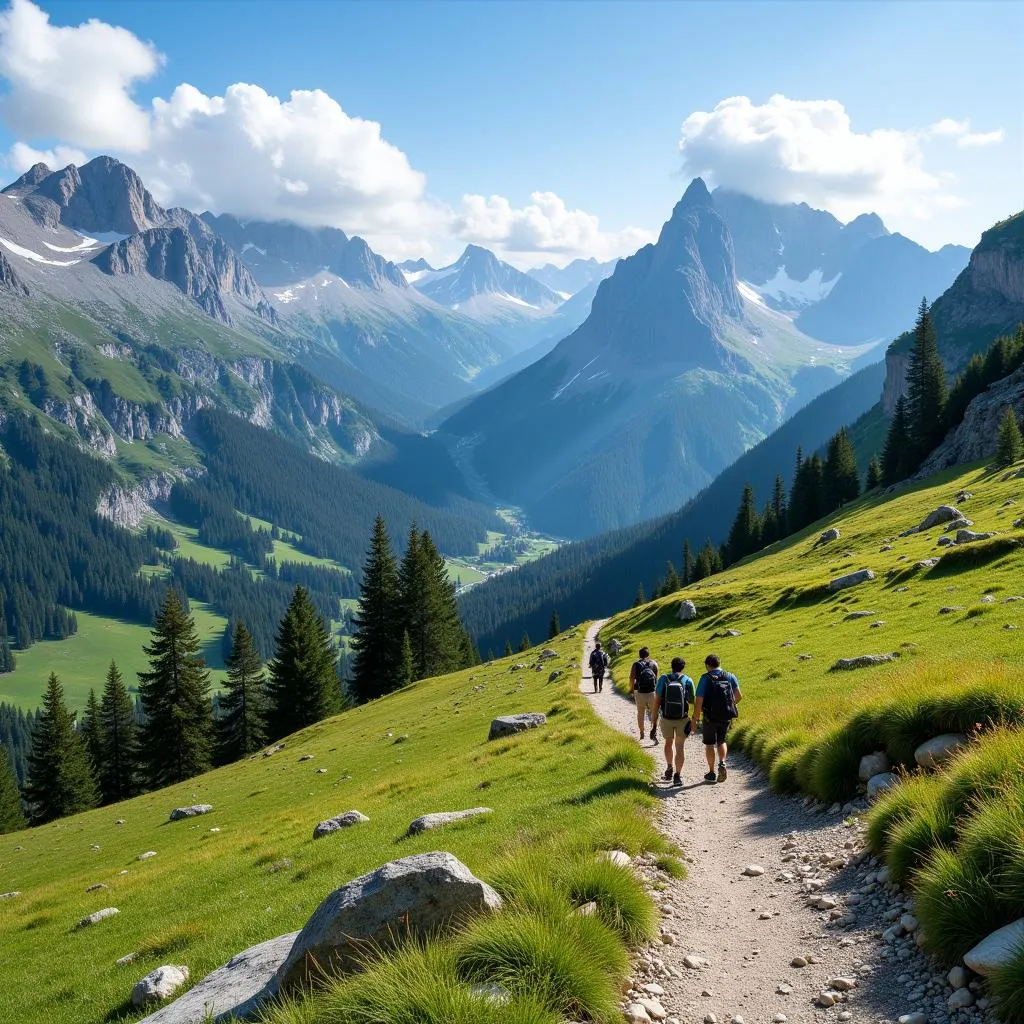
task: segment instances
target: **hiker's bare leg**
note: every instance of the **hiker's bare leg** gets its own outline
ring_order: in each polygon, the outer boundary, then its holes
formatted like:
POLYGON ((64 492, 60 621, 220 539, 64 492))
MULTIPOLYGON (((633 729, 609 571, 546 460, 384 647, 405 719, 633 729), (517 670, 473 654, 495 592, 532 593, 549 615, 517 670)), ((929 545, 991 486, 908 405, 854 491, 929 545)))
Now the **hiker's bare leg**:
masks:
POLYGON ((705 747, 706 758, 710 771, 714 772, 716 765, 715 759, 716 753, 716 749, 714 744, 706 744, 705 747))
POLYGON ((671 767, 673 764, 673 741, 671 737, 665 738, 664 747, 664 751, 666 766, 671 767))
POLYGON ((675 742, 675 773, 680 775, 685 761, 684 741, 685 737, 677 735, 675 742))
POLYGON ((723 742, 724 743, 719 744, 717 749, 719 762, 725 762, 727 755, 727 744, 723 742))

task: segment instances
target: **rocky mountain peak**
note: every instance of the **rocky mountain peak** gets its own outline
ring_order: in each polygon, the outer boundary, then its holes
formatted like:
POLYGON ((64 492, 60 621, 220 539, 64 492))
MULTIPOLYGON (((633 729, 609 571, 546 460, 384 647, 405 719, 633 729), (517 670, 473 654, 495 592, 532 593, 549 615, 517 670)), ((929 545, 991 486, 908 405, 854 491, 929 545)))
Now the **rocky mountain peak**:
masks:
POLYGON ((697 206, 713 206, 713 201, 710 193, 702 178, 696 177, 691 181, 675 209, 697 206))
POLYGON ((375 253, 362 238, 355 236, 349 239, 331 266, 332 271, 348 283, 380 290, 387 285, 403 288, 409 287, 405 277, 396 265, 375 253))
POLYGON ((38 162, 17 179, 2 190, 3 193, 19 196, 34 189, 47 177, 53 173, 49 167, 43 162, 38 162))
POLYGON ((861 214, 844 226, 844 232, 867 240, 887 235, 890 233, 879 215, 872 213, 861 214))
POLYGON ((478 296, 490 295, 509 296, 536 307, 551 307, 559 305, 562 298, 544 284, 500 259, 489 249, 470 243, 455 263, 439 271, 419 286, 421 291, 442 304, 451 306, 468 302, 478 296))

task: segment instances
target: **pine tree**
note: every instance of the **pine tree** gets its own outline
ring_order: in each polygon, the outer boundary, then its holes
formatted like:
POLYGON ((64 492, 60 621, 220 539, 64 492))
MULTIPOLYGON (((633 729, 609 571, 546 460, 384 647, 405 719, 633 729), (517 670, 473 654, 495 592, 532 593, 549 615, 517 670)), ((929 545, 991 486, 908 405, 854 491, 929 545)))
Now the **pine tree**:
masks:
POLYGON ((431 601, 429 593, 432 583, 431 570, 415 520, 410 529, 404 554, 398 570, 395 614, 397 622, 401 622, 409 636, 413 660, 413 680, 423 678, 428 674, 428 665, 431 659, 431 601))
POLYGON ((552 609, 551 616, 549 623, 548 639, 551 640, 555 639, 561 631, 561 629, 557 610, 552 609))
POLYGON ((683 585, 686 586, 693 582, 694 560, 689 540, 684 538, 682 566, 683 566, 683 585))
POLYGON ((514 652, 511 644, 510 640, 506 639, 504 654, 504 657, 508 657, 512 656, 514 652))
POLYGON ((24 828, 26 823, 22 809, 21 798, 13 766, 9 760, 7 751, 0 745, 0 834, 13 832, 24 828))
POLYGON ((151 643, 143 648, 150 662, 150 670, 139 674, 139 696, 145 720, 140 731, 140 749, 145 781, 150 788, 158 788, 185 780, 210 769, 212 756, 212 711, 209 693, 209 675, 199 654, 200 644, 192 616, 186 612, 180 596, 172 590, 168 594, 156 618, 151 643))
POLYGON ((774 518, 777 525, 777 539, 787 536, 787 508, 784 482, 781 474, 776 474, 772 503, 772 509, 774 518))
POLYGON ((84 742, 91 761, 94 777, 99 778, 101 774, 104 760, 103 735, 100 714, 100 706, 94 689, 90 688, 80 730, 84 742))
POLYGON ((486 657, 486 661, 488 664, 492 663, 495 659, 493 648, 489 648, 486 657))
POLYGON ((136 793, 139 763, 135 709, 116 662, 112 660, 108 669, 100 706, 100 720, 102 729, 103 755, 99 778, 103 803, 108 804, 129 798, 136 793))
POLYGON ((1012 406, 1007 406, 1000 424, 997 443, 996 460, 997 465, 1001 467, 1010 466, 1024 456, 1024 442, 1015 412, 1012 406))
POLYGON ((33 824, 40 824, 94 807, 98 801, 98 793, 85 743, 74 727, 74 717, 66 706, 63 689, 56 675, 51 673, 43 698, 42 712, 33 731, 33 745, 29 759, 27 785, 25 794, 33 824))
POLYGON ((730 563, 737 561, 756 550, 759 545, 760 535, 760 525, 759 518, 755 505, 754 493, 751 485, 747 483, 744 488, 739 506, 727 539, 726 546, 730 563))
MULTIPOLYGON (((16 659, 11 650, 6 632, 0 635, 0 674, 14 672, 16 659)), ((0 625, 4 624, 4 617, 0 613, 0 625)))
POLYGON ((218 759, 220 763, 227 764, 259 750, 266 742, 265 720, 266 712, 265 673, 254 640, 242 622, 237 621, 233 633, 231 653, 226 660, 227 676, 219 701, 221 716, 217 721, 218 759))
POLYGON ((722 570, 723 562, 720 552, 708 539, 697 557, 694 570, 694 581, 706 578, 722 570))
POLYGON ((473 664, 479 658, 466 633, 460 618, 454 583, 450 579, 446 562, 434 543, 429 532, 425 531, 420 535, 420 543, 428 570, 428 580, 426 598, 428 625, 427 659, 423 667, 424 677, 441 675, 473 664))
MULTIPOLYGON (((269 677, 266 687, 266 731, 269 739, 274 740, 315 723, 338 712, 341 704, 340 687, 336 672, 334 652, 328 628, 314 606, 307 590, 298 585, 285 615, 278 627, 274 657, 269 664, 269 677)), ((393 658, 388 667, 387 693, 396 688, 399 663, 393 658)))
POLYGON ((633 607, 639 607, 645 604, 647 600, 644 588, 642 582, 638 584, 638 585, 633 605, 633 607))
POLYGON ((518 649, 520 653, 528 651, 532 646, 532 644, 528 633, 524 632, 518 649))
POLYGON ((679 575, 672 561, 667 561, 665 581, 663 587, 663 594, 670 595, 678 591, 682 585, 679 575))
MULTIPOLYGON (((397 565, 383 518, 377 515, 369 552, 363 570, 358 611, 354 619, 354 632, 351 639, 353 654, 351 690, 358 701, 363 702, 380 696, 392 689, 396 670, 401 656, 401 637, 395 635, 400 613, 399 605, 400 595, 397 565)), ((410 633, 415 661, 415 637, 410 633)))
POLYGON ((868 466, 865 490, 872 491, 881 486, 883 477, 881 464, 878 456, 876 455, 871 460, 868 466))
POLYGON ((910 473, 910 462, 909 455, 910 441, 908 429, 907 404, 904 395, 899 395, 887 434, 881 458, 882 480, 883 485, 890 486, 903 480, 910 473))
POLYGON ((405 687, 411 685, 415 680, 414 660, 412 647, 408 631, 404 630, 403 635, 399 676, 399 683, 400 687, 405 687))
POLYGON ((824 466, 824 496, 825 504, 823 512, 828 513, 857 498, 860 492, 860 482, 855 453, 845 426, 830 439, 827 449, 827 456, 824 466))
POLYGON ((914 345, 909 358, 907 372, 907 411, 911 456, 910 472, 916 470, 927 456, 942 439, 945 429, 945 410, 948 399, 948 390, 945 371, 939 355, 935 331, 927 301, 922 299, 914 329, 914 345))

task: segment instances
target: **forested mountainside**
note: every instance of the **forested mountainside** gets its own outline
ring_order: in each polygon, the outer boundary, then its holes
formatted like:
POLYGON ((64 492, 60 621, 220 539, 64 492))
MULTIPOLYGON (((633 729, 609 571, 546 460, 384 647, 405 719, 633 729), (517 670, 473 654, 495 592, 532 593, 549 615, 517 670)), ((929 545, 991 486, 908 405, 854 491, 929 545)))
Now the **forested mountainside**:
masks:
POLYGON ((735 270, 731 234, 702 181, 693 181, 662 230, 659 242, 618 263, 612 275, 600 283, 587 321, 540 361, 461 408, 439 429, 499 499, 523 506, 536 526, 558 535, 579 538, 676 508, 796 409, 846 375, 858 350, 831 348, 800 334, 786 317, 741 293, 735 270))

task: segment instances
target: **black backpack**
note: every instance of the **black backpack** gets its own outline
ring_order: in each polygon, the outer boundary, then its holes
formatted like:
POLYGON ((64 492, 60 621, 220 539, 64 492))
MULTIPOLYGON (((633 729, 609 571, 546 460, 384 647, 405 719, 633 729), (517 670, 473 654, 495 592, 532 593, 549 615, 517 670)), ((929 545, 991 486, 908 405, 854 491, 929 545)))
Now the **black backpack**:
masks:
POLYGON ((661 712, 663 717, 670 720, 681 720, 687 716, 689 706, 687 697, 685 680, 683 676, 673 673, 667 676, 664 699, 661 712))
POLYGON ((608 663, 608 655, 602 650, 594 650, 590 657, 590 666, 593 671, 603 672, 608 663))
POLYGON ((636 683, 636 688, 639 693, 651 693, 655 691, 657 679, 655 664, 649 659, 645 659, 637 662, 636 683))
POLYGON ((738 716, 734 693, 731 682, 727 675, 720 670, 712 670, 707 675, 707 681, 705 687, 703 710, 704 715, 712 721, 727 721, 738 716))

